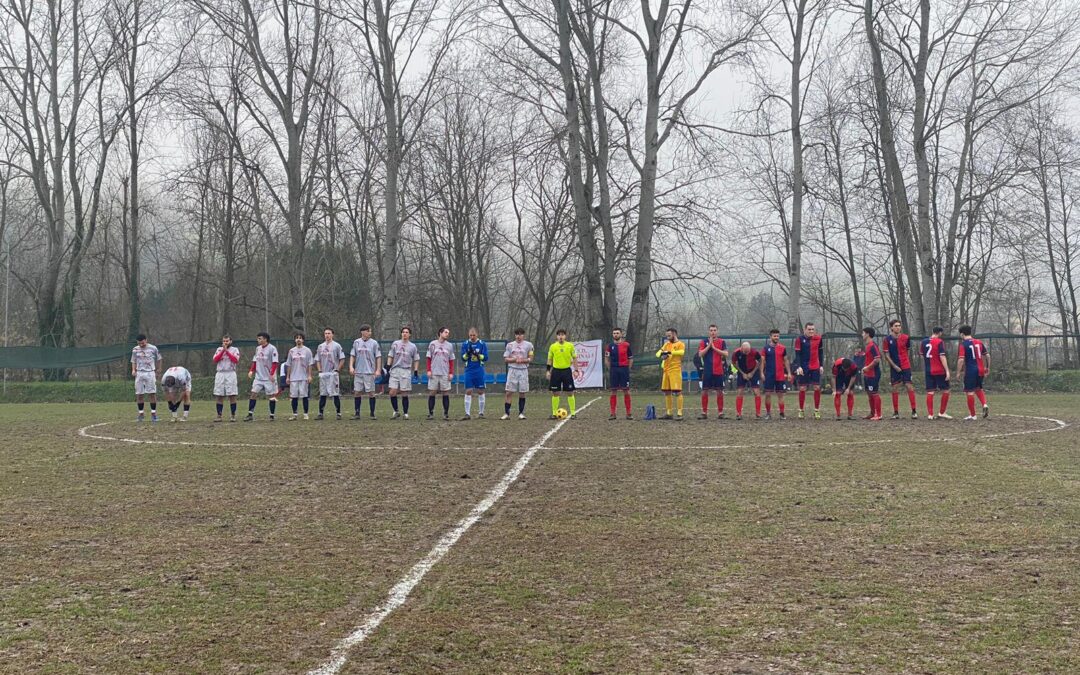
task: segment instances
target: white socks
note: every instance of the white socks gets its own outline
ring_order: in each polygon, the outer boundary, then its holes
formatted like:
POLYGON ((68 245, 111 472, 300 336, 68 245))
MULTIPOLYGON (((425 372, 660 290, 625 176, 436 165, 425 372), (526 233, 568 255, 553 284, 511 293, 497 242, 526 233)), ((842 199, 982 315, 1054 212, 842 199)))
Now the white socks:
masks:
POLYGON ((471 410, 472 396, 467 393, 464 397, 464 406, 466 416, 471 416, 471 410))

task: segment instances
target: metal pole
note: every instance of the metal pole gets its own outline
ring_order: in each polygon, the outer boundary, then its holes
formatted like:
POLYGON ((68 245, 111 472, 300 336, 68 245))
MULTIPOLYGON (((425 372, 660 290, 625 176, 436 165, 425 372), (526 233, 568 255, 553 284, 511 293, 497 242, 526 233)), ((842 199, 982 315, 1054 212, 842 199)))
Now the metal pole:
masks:
POLYGON ((264 253, 264 321, 265 325, 264 330, 269 334, 269 280, 268 259, 269 241, 268 243, 268 249, 264 253))
MULTIPOLYGON (((9 315, 10 293, 11 263, 11 245, 9 239, 6 243, 7 254, 5 280, 4 303, 4 348, 8 347, 9 339, 9 315)), ((3 393, 6 397, 7 389, 7 370, 5 366, 3 370, 3 393)), ((5 240, 7 234, 5 229, 5 240)))
POLYGON ((1045 359, 1044 366, 1044 370, 1049 370, 1050 361, 1049 344, 1049 336, 1044 336, 1044 353, 1045 359))

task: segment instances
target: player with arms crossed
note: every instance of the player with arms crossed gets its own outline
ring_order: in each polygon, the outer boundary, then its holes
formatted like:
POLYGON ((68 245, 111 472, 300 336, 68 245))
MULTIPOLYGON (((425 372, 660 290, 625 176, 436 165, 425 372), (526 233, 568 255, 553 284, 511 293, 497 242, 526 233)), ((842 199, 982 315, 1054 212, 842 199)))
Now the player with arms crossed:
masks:
POLYGON ((864 386, 868 396, 870 407, 870 413, 865 419, 879 422, 882 418, 882 405, 880 393, 881 363, 881 351, 875 342, 876 331, 871 327, 865 327, 862 332, 864 343, 865 364, 862 370, 864 386))
POLYGON ((682 361, 686 351, 685 344, 679 340, 677 330, 673 328, 668 328, 665 333, 665 341, 661 347, 656 353, 656 357, 661 360, 662 376, 661 389, 664 394, 666 413, 662 419, 682 421, 683 416, 682 361), (672 416, 674 402, 676 415, 672 416))
POLYGON ((837 358, 832 367, 834 408, 837 422, 842 420, 841 412, 842 396, 846 396, 847 410, 847 420, 853 420, 855 398, 854 389, 859 369, 851 358, 837 358))
POLYGON ((402 410, 404 419, 409 419, 409 396, 412 386, 412 378, 418 374, 419 360, 419 354, 416 345, 411 342, 411 328, 406 326, 401 329, 401 338, 392 343, 387 358, 387 364, 389 368, 389 390, 390 400, 393 411, 392 419, 402 418, 402 414, 398 409, 398 394, 402 395, 402 410))
POLYGON ((501 419, 506 420, 510 419, 511 405, 511 398, 515 392, 518 396, 518 419, 525 420, 526 395, 529 390, 529 367, 534 357, 535 348, 533 344, 525 339, 525 331, 521 327, 514 330, 514 340, 508 343, 505 348, 503 357, 507 367, 507 379, 505 389, 504 413, 501 419))
POLYGON ((363 395, 367 393, 369 400, 369 415, 371 419, 375 419, 376 396, 375 373, 382 371, 382 357, 379 342, 371 338, 372 329, 370 325, 365 324, 360 327, 360 337, 354 341, 350 353, 349 371, 353 378, 354 413, 352 420, 361 420, 360 408, 363 395))
POLYGON ((716 392, 716 403, 719 420, 724 418, 724 385, 727 374, 726 361, 729 355, 725 340, 718 336, 718 328, 716 324, 711 324, 708 328, 708 339, 701 340, 698 350, 698 355, 702 362, 702 374, 700 380, 702 384, 701 405, 702 410, 698 419, 707 419, 708 415, 707 411, 710 392, 716 392))
POLYGON ((765 393, 766 420, 771 420, 772 402, 772 394, 776 392, 778 403, 779 419, 786 420, 785 409, 785 393, 788 383, 793 379, 785 346, 780 341, 780 331, 774 328, 770 332, 770 337, 762 351, 763 367, 763 382, 765 393))
POLYGON ((552 396, 551 408, 552 412, 550 419, 558 419, 557 415, 561 399, 561 393, 565 391, 571 419, 576 419, 576 408, 575 385, 572 368, 577 357, 575 346, 566 340, 567 334, 565 330, 560 328, 556 332, 556 341, 549 346, 547 361, 547 369, 546 376, 549 381, 549 386, 552 396))
POLYGON ((795 374, 799 390, 798 397, 798 418, 803 420, 807 386, 813 386, 814 419, 821 419, 820 409, 821 393, 821 378, 824 373, 824 357, 822 337, 816 333, 815 323, 809 322, 804 325, 804 333, 796 338, 794 342, 795 360, 796 365, 795 374))
POLYGON ((883 351, 884 360, 890 366, 890 376, 893 410, 892 419, 899 419, 899 390, 902 386, 907 390, 912 419, 918 418, 915 390, 912 380, 910 352, 911 343, 908 335, 902 332, 902 322, 895 318, 889 325, 890 333, 884 338, 883 351))
POLYGON ((174 366, 165 370, 162 379, 162 387, 171 415, 171 422, 178 422, 178 409, 183 405, 183 415, 180 421, 187 422, 191 405, 191 392, 192 378, 190 372, 182 366, 174 366))
POLYGON ((287 354, 285 363, 283 365, 289 389, 292 413, 289 419, 295 421, 298 416, 298 400, 303 399, 303 420, 309 420, 309 395, 310 385, 312 381, 311 368, 315 361, 313 353, 305 344, 305 335, 298 331, 294 336, 294 345, 287 354))
POLYGON ((754 395, 756 418, 761 418, 761 372, 763 364, 760 353, 752 348, 749 342, 743 342, 736 352, 733 360, 737 372, 736 377, 737 394, 736 401, 736 420, 742 420, 742 414, 745 390, 750 387, 754 395))
POLYGON ((334 340, 335 332, 332 328, 326 327, 323 332, 324 340, 317 348, 316 357, 316 362, 319 374, 319 385, 320 391, 319 412, 315 420, 323 420, 325 406, 328 398, 332 397, 336 413, 336 419, 341 420, 340 385, 340 371, 344 364, 345 354, 340 344, 334 340))
POLYGON ((428 420, 433 420, 437 394, 442 394, 443 419, 448 421, 449 415, 451 382, 454 372, 455 352, 454 345, 448 341, 450 330, 445 327, 440 327, 436 339, 428 344, 426 355, 426 367, 428 382, 428 420))
POLYGON ((266 332, 258 332, 257 337, 257 346, 249 369, 248 378, 253 380, 249 399, 248 412, 244 419, 247 423, 253 421, 257 398, 261 393, 268 398, 269 418, 272 422, 275 418, 278 389, 276 378, 279 362, 279 356, 275 346, 270 343, 270 335, 266 332))
POLYGON ((157 379, 162 360, 160 353, 156 346, 148 343, 145 333, 136 336, 137 344, 133 349, 130 361, 132 376, 135 380, 135 387, 137 407, 137 422, 144 422, 144 395, 149 397, 152 423, 158 421, 156 410, 157 400, 157 379))
POLYGON ((240 359, 240 351, 232 345, 232 337, 227 334, 222 337, 222 344, 215 352, 213 359, 215 366, 215 378, 213 394, 216 398, 216 423, 222 422, 222 417, 225 397, 229 397, 231 415, 230 422, 236 422, 238 387, 236 372, 237 365, 240 359))
POLYGON ((478 338, 478 331, 474 326, 468 329, 468 340, 462 344, 461 357, 466 364, 464 373, 465 385, 464 407, 466 412, 461 421, 467 421, 471 419, 471 412, 472 396, 476 394, 478 405, 478 418, 484 418, 486 402, 485 390, 486 386, 485 379, 486 374, 484 366, 489 356, 486 343, 478 338))
POLYGON ((982 413, 983 419, 989 417, 989 406, 984 390, 984 379, 989 371, 989 353, 982 342, 974 337, 971 326, 964 325, 959 328, 961 343, 958 353, 957 371, 964 373, 964 389, 970 414, 964 420, 969 421, 977 420, 975 401, 976 396, 982 406, 982 413))
POLYGON ((626 419, 633 419, 632 412, 632 403, 629 389, 630 385, 630 373, 633 363, 633 353, 629 342, 624 339, 622 328, 613 328, 612 333, 612 342, 606 347, 605 358, 609 373, 609 387, 611 391, 609 401, 609 420, 616 420, 618 392, 622 391, 626 419))
POLYGON ((920 348, 924 361, 924 367, 926 379, 926 394, 927 420, 934 420, 934 399, 936 391, 941 393, 940 411, 936 418, 948 420, 953 419, 946 413, 950 394, 950 373, 945 345, 942 336, 945 330, 939 326, 935 326, 932 331, 932 337, 922 339, 920 348))

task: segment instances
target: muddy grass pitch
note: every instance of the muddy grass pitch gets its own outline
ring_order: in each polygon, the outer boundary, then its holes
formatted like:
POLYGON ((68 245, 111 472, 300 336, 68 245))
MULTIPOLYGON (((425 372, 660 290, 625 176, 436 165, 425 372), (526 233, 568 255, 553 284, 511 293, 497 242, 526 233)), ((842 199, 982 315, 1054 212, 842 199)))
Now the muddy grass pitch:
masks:
MULTIPOLYGON (((499 421, 502 397, 491 395, 488 420, 423 422, 425 398, 416 398, 411 421, 392 421, 382 400, 377 421, 267 422, 262 401, 256 423, 212 424, 212 403, 197 402, 190 423, 135 424, 132 404, 0 406, 0 672, 306 672, 329 666, 334 672, 1075 672, 1080 670, 1080 457, 1079 396, 996 396, 990 419, 971 423, 903 419, 876 423, 821 421, 608 421, 606 395, 558 428, 546 418, 547 398, 531 399, 528 420, 499 421)), ((634 413, 661 400, 637 395, 634 413)))

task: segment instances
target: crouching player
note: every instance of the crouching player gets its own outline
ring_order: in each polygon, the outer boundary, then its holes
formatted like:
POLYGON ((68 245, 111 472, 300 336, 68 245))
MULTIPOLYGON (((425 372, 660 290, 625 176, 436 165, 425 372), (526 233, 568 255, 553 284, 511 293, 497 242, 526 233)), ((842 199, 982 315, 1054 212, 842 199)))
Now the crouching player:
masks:
POLYGON ((964 373, 964 389, 967 399, 969 414, 964 420, 972 421, 977 419, 976 415, 975 398, 977 397, 982 406, 982 417, 989 417, 989 408, 984 389, 984 379, 989 370, 989 353, 981 341, 973 337, 971 326, 964 325, 959 330, 961 345, 958 356, 957 371, 964 373))
POLYGON ((832 368, 834 397, 834 405, 837 421, 842 421, 841 410, 842 396, 846 396, 847 410, 847 420, 853 420, 854 405, 855 399, 854 390, 858 368, 850 358, 839 358, 834 363, 832 368))
POLYGON ((248 378, 253 380, 251 389, 247 415, 243 420, 249 422, 253 421, 257 399, 260 394, 267 396, 269 411, 269 418, 272 422, 275 418, 277 398, 279 390, 276 379, 279 362, 279 356, 275 346, 270 343, 270 335, 265 332, 258 332, 257 337, 257 346, 249 369, 248 378))
POLYGON ((311 367, 315 361, 312 351, 305 344, 305 334, 297 332, 294 337, 295 346, 289 350, 284 367, 287 371, 285 379, 288 383, 292 412, 290 420, 296 420, 298 415, 298 400, 303 399, 303 420, 309 420, 309 391, 312 380, 311 367))
POLYGON ((145 334, 138 334, 137 339, 137 345, 132 349, 131 364, 131 373, 135 381, 136 396, 138 413, 137 422, 144 422, 144 396, 149 396, 152 422, 158 422, 156 410, 157 400, 157 374, 161 364, 162 358, 156 346, 149 344, 145 334))
POLYGON ((229 397, 231 415, 230 422, 236 422, 238 387, 236 371, 240 356, 239 350, 232 345, 232 337, 226 334, 222 338, 222 345, 216 349, 213 359, 215 366, 215 378, 213 394, 216 398, 216 414, 215 422, 221 423, 225 397, 229 397))
POLYGON ((734 363, 737 371, 736 380, 737 387, 736 406, 736 420, 742 420, 742 414, 745 389, 750 388, 754 395, 756 419, 761 417, 761 372, 762 362, 759 352, 751 348, 750 342, 743 342, 739 349, 735 352, 734 363))
POLYGON ((175 423, 178 419, 178 411, 183 405, 183 416, 179 419, 184 422, 188 420, 191 404, 191 390, 192 378, 190 373, 186 368, 179 366, 173 366, 165 371, 162 378, 162 387, 171 415, 171 422, 175 423))

